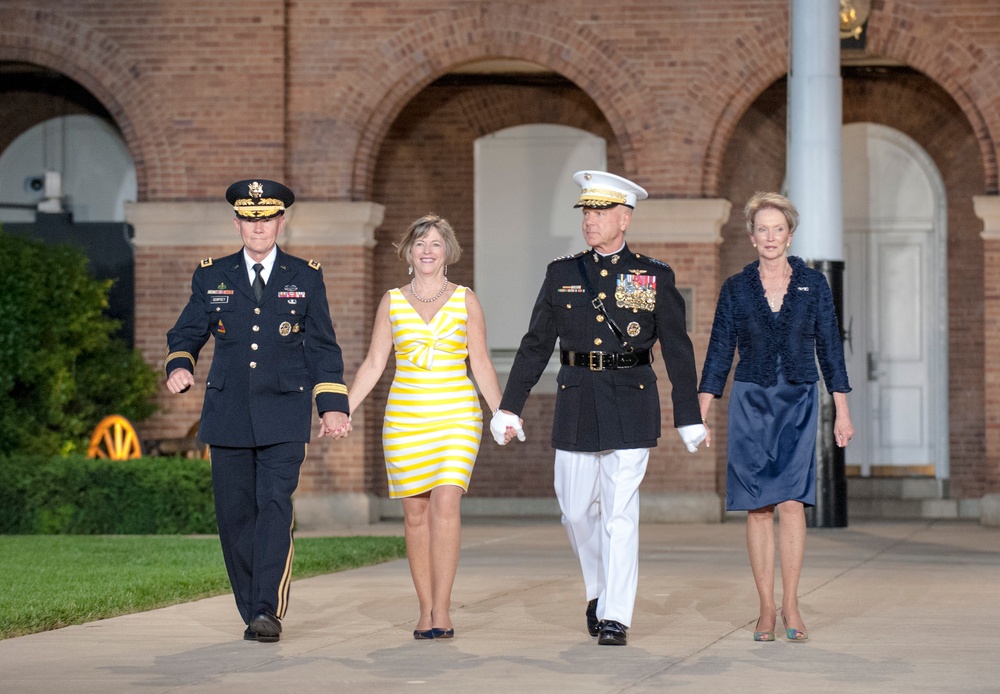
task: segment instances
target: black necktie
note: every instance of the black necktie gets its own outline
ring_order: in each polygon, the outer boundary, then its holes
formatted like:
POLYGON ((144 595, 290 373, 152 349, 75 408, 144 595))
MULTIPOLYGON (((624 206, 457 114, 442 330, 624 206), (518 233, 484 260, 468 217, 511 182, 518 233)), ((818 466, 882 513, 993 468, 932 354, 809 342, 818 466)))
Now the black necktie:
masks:
POLYGON ((264 265, 257 263, 253 265, 253 269, 255 272, 255 276, 252 283, 252 287, 257 301, 259 302, 262 296, 264 290, 265 284, 261 274, 264 265))

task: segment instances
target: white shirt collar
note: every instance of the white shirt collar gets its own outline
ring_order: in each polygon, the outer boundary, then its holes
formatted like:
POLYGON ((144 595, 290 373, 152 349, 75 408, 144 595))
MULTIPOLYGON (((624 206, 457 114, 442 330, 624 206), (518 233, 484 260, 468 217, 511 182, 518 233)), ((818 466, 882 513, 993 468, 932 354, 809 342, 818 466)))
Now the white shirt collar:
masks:
POLYGON ((601 253, 595 249, 595 253, 602 256, 602 257, 606 257, 620 253, 623 251, 626 245, 624 241, 623 240, 622 246, 618 250, 611 253, 605 254, 601 253))
MULTIPOLYGON (((260 261, 263 267, 261 275, 265 283, 267 283, 276 259, 277 249, 276 244, 271 250, 267 257, 260 261)), ((252 285, 255 274, 253 266, 256 262, 248 254, 244 246, 243 253, 249 279, 252 285)))

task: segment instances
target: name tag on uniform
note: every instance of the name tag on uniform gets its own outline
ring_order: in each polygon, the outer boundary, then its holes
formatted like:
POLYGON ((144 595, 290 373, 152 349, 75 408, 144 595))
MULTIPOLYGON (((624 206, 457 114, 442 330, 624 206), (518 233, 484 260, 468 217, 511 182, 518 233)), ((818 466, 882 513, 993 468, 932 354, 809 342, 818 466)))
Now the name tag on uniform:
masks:
POLYGON ((228 303, 230 296, 211 296, 211 304, 224 304, 228 303))

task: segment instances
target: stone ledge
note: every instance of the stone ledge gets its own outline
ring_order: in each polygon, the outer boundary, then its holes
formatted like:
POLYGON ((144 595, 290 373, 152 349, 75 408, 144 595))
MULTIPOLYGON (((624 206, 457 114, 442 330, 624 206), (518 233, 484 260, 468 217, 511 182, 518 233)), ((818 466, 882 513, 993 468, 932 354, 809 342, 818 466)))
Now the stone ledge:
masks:
POLYGON ((979 504, 980 513, 979 517, 981 526, 1000 527, 1000 494, 989 494, 982 497, 979 504))

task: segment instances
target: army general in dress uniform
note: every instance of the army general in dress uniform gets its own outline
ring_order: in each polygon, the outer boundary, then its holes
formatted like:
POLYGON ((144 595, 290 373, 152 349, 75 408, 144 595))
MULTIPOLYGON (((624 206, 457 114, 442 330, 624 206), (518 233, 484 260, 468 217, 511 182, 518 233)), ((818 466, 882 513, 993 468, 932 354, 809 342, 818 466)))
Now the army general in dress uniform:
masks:
POLYGON ((673 271, 664 263, 631 251, 624 240, 636 201, 648 197, 645 190, 628 180, 607 172, 581 171, 573 176, 582 189, 576 208, 583 207, 583 234, 591 250, 551 262, 508 379, 500 409, 496 412, 490 427, 499 444, 516 435, 523 440, 519 414, 559 340, 560 358, 552 439, 555 450, 554 483, 565 529, 582 568, 588 602, 586 612, 588 629, 601 645, 625 645, 635 603, 638 569, 639 485, 645 473, 650 449, 660 436, 660 404, 651 351, 657 339, 671 384, 675 424, 691 453, 705 437, 697 396, 697 376, 692 345, 686 331, 684 300, 675 287, 673 271))
POLYGON ((294 204, 293 192, 280 183, 259 179, 234 182, 225 195, 235 212, 234 222, 244 245, 240 251, 224 258, 203 260, 193 274, 191 298, 168 335, 167 388, 177 394, 193 385, 198 355, 211 335, 215 340, 215 353, 206 381, 206 390, 198 437, 210 446, 214 493, 221 544, 237 606, 246 626, 245 640, 278 641, 288 601, 293 553, 293 495, 310 436, 314 400, 320 416, 320 436, 344 437, 349 431, 347 390, 343 377, 343 361, 331 320, 321 265, 285 254, 275 243, 285 224, 284 210, 294 204))

